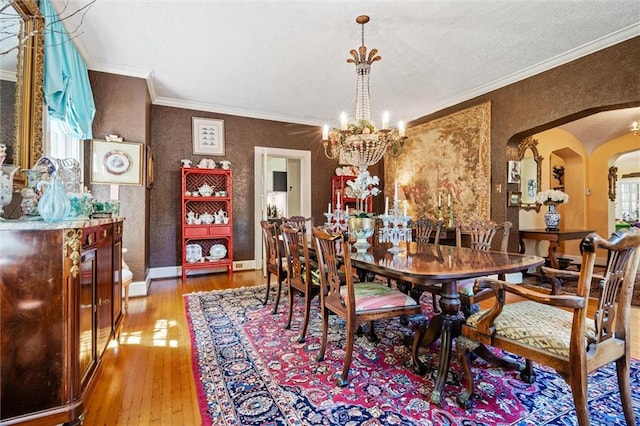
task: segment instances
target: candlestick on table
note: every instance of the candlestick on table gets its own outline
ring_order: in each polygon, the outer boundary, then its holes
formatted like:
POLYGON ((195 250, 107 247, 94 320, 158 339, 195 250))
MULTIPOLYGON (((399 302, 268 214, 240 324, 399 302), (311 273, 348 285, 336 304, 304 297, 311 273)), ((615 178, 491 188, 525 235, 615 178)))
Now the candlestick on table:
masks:
POLYGON ((407 216, 407 202, 408 201, 404 200, 404 216, 407 216))
POLYGON ((451 194, 448 194, 447 205, 449 208, 451 205, 451 194))
POLYGON ((385 216, 389 215, 388 214, 389 206, 389 197, 386 197, 385 200, 385 216))
POLYGON ((328 203, 328 209, 327 213, 330 214, 331 214, 332 210, 331 207, 331 203, 328 203))
POLYGON ((439 209, 441 206, 441 196, 442 195, 438 194, 438 199, 437 204, 439 209))

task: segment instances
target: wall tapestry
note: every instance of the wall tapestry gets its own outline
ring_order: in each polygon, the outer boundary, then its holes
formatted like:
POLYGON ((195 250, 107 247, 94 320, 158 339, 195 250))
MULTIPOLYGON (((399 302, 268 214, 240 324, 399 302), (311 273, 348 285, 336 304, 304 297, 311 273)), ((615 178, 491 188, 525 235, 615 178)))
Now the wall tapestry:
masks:
POLYGON ((447 225, 452 210, 456 222, 490 218, 490 143, 491 103, 487 102, 407 130, 407 138, 404 148, 398 157, 385 156, 385 177, 384 188, 392 188, 384 192, 391 198, 396 178, 400 187, 399 198, 407 200, 407 213, 414 218, 423 217, 438 218, 439 207, 447 225))

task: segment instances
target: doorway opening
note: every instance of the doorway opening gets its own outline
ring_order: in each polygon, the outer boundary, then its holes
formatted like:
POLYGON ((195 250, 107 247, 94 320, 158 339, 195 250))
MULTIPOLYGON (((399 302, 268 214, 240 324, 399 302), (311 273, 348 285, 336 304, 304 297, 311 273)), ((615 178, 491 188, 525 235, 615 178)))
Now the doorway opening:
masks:
POLYGON ((311 151, 261 147, 256 146, 254 150, 255 198, 254 240, 256 269, 262 269, 263 249, 261 220, 276 219, 297 215, 307 217, 311 217, 311 151))

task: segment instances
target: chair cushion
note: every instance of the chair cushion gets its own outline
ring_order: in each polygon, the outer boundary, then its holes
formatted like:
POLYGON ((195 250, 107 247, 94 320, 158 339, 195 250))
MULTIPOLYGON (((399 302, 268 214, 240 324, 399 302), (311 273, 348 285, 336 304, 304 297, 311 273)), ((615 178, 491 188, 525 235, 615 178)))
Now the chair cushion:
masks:
POLYGON ((133 273, 128 269, 124 269, 124 267, 121 271, 122 275, 122 284, 125 285, 129 285, 132 281, 133 277, 133 273))
MULTIPOLYGON (((369 282, 360 282, 354 284, 355 299, 355 308, 356 312, 362 311, 401 307, 416 306, 417 302, 410 296, 399 291, 377 283, 369 282)), ((341 286, 341 295, 344 297, 347 293, 347 286, 341 286)))
POLYGON ((314 268, 312 267, 310 271, 311 281, 312 279, 312 284, 315 285, 319 286, 320 284, 320 272, 318 268, 314 268))
MULTIPOLYGON (((496 335, 514 340, 524 344, 563 356, 568 358, 573 314, 560 308, 529 301, 506 304, 501 313, 495 320, 496 335)), ((587 344, 595 341, 596 332, 593 320, 587 317, 585 327, 587 344)), ((471 315, 466 321, 467 326, 476 327, 479 319, 486 310, 471 315)))

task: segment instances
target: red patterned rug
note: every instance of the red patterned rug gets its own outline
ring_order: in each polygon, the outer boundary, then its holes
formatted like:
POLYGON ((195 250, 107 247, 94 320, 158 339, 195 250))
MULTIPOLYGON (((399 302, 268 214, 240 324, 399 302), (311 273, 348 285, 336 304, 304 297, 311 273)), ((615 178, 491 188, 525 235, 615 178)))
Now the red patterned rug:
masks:
MULTIPOLYGON (((461 390, 461 368, 457 360, 453 360, 445 388, 445 398, 442 409, 428 402, 438 361, 437 343, 425 349, 421 357, 430 368, 423 378, 405 366, 410 352, 403 344, 403 337, 412 331, 397 320, 376 321, 376 332, 381 341, 373 345, 365 336, 357 338, 347 388, 338 388, 335 377, 341 372, 344 353, 344 321, 335 318, 330 321, 329 344, 324 362, 315 361, 320 335, 320 319, 316 302, 305 344, 296 343, 302 316, 302 298, 297 298, 291 330, 284 330, 287 309, 285 300, 276 316, 271 314, 272 306, 263 307, 258 299, 264 294, 264 286, 185 295, 186 312, 193 343, 193 366, 204 425, 561 425, 576 424, 572 394, 563 379, 545 367, 537 367, 538 381, 531 386, 519 380, 515 372, 490 367, 478 360, 473 371, 477 385, 473 409, 466 412, 456 404, 455 397, 461 390)), ((608 366, 589 377, 589 406, 592 425, 624 425, 614 366, 608 366)), ((631 382, 636 418, 640 420, 640 361, 632 360, 631 382)))

